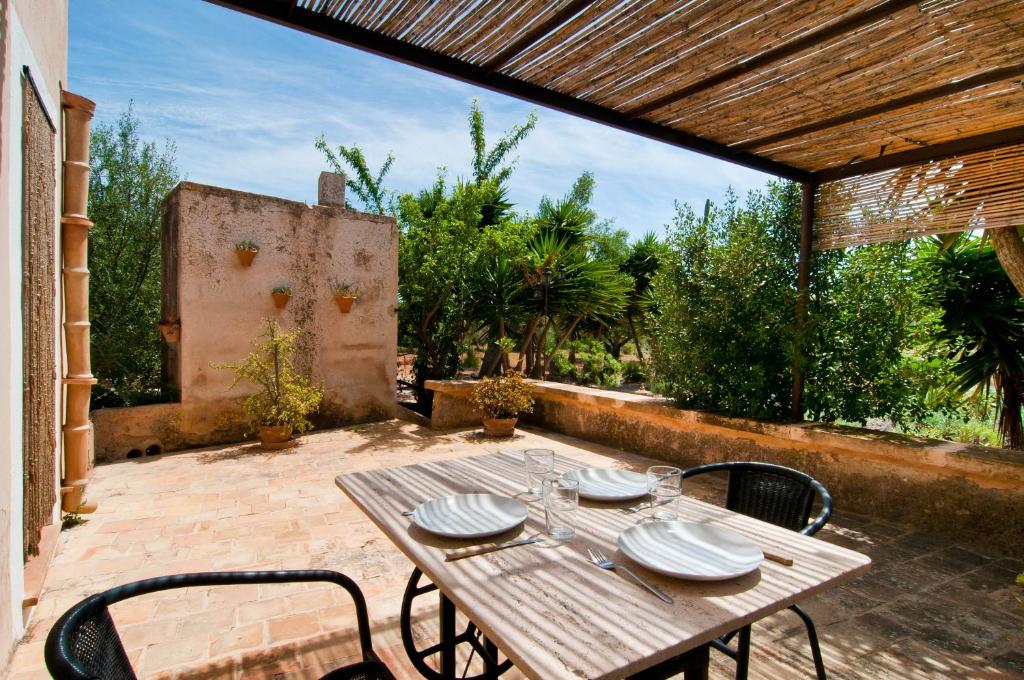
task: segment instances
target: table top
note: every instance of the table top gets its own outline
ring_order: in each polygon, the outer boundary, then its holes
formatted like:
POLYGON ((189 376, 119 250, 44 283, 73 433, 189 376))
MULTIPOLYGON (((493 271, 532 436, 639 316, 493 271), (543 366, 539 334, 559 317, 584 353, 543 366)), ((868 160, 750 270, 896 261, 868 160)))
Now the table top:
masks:
MULTIPOLYGON (((673 505, 681 520, 708 523, 737 530, 766 550, 795 559, 791 568, 767 560, 751 574, 722 582, 686 581, 660 575, 629 561, 616 546, 619 533, 644 519, 643 513, 627 514, 619 509, 629 505, 582 501, 577 516, 576 537, 560 542, 549 539, 539 543, 446 563, 443 550, 544 533, 544 513, 540 502, 527 496, 520 451, 507 452, 339 475, 335 482, 369 517, 525 675, 539 679, 617 678, 641 671, 867 571, 871 560, 865 555, 684 496, 673 505), (530 512, 524 526, 494 537, 470 540, 446 539, 425 532, 400 513, 426 500, 450 494, 481 492, 515 497, 526 502, 530 512), (674 598, 671 606, 622 576, 596 567, 587 558, 586 546, 599 547, 613 562, 626 564, 674 598)), ((554 467, 559 473, 586 465, 556 454, 554 467)))

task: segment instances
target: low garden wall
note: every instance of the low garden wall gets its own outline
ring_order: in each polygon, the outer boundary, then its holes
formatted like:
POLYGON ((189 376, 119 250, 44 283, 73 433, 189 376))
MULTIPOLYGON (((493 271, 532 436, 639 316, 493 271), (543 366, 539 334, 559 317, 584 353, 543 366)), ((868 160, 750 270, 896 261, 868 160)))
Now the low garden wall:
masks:
MULTIPOLYGON (((980 542, 1017 554, 1024 543, 1024 455, 1014 451, 961 444, 857 428, 810 423, 784 424, 725 417, 677 408, 669 401, 658 397, 608 391, 550 382, 534 382, 535 411, 523 420, 549 430, 669 461, 684 467, 731 460, 761 460, 800 469, 822 481, 833 495, 837 509, 866 513, 980 542)), ((427 388, 434 391, 432 426, 440 429, 479 425, 480 416, 469 403, 472 381, 428 381, 427 388)))
POLYGON ((131 407, 98 409, 92 412, 95 457, 98 462, 107 462, 126 458, 207 445, 230 443, 244 440, 246 433, 245 420, 238 400, 225 400, 215 408, 186 406, 180 403, 166 403, 131 407))

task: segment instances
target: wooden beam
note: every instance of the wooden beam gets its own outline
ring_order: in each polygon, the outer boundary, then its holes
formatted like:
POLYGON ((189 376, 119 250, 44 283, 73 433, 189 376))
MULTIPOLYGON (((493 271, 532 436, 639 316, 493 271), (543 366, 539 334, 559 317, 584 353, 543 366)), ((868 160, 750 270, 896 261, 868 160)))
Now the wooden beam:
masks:
POLYGON ((907 165, 945 159, 956 156, 1016 144, 1024 143, 1024 125, 1005 129, 918 148, 833 167, 814 172, 812 181, 817 184, 875 172, 879 172, 907 165))
POLYGON ((950 96, 973 89, 1024 75, 1024 63, 982 73, 951 83, 915 93, 812 123, 758 138, 731 147, 738 150, 750 151, 790 139, 836 127, 886 113, 950 96))
POLYGON ((525 34, 498 53, 495 57, 483 64, 483 69, 488 72, 495 72, 507 64, 524 51, 577 15, 582 10, 593 4, 597 0, 574 0, 547 20, 525 34))
POLYGON ((627 111, 627 116, 640 117, 698 93, 705 91, 746 74, 769 66, 789 57, 877 21, 897 12, 918 4, 916 0, 886 0, 871 8, 830 24, 790 42, 785 43, 673 92, 627 111))
POLYGON ((794 421, 804 420, 803 402, 805 346, 804 338, 806 327, 812 252, 815 194, 818 187, 814 184, 805 182, 801 186, 801 216, 797 287, 797 296, 794 322, 795 326, 795 338, 793 368, 793 381, 791 403, 791 416, 794 421))
POLYGON ((726 145, 666 126, 634 118, 613 109, 601 106, 496 72, 491 73, 479 66, 352 24, 337 20, 298 6, 289 14, 289 4, 282 0, 205 0, 211 3, 267 20, 368 52, 595 122, 795 181, 809 181, 811 175, 809 171, 745 152, 733 150, 726 145))

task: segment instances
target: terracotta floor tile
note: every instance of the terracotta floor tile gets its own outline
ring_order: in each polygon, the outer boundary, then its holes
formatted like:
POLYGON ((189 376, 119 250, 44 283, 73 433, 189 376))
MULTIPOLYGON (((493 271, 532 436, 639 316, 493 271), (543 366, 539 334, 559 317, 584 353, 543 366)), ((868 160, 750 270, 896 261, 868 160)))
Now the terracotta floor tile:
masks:
POLYGON ((317 612, 308 612, 299 614, 292 614, 272 619, 268 623, 268 631, 270 644, 276 644, 299 638, 304 638, 317 634, 320 630, 317 612))

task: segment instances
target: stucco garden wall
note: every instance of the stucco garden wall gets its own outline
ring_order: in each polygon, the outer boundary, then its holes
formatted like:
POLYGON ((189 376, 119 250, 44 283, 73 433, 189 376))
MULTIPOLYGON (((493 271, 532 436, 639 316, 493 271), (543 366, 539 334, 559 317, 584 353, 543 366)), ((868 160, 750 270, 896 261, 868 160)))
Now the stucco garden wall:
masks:
MULTIPOLYGON (((836 500, 836 509, 868 513, 966 538, 1017 554, 1024 543, 1024 456, 1017 452, 914 437, 857 428, 832 426, 815 423, 780 424, 725 417, 679 409, 662 398, 537 381, 532 385, 537 406, 525 421, 555 431, 674 462, 683 467, 730 460, 762 460, 800 469, 822 481, 836 500)), ((429 381, 426 388, 434 390, 432 425, 439 428, 476 426, 481 419, 468 402, 472 381, 429 381)))
MULTIPOLYGON (((339 205, 314 205, 183 181, 166 198, 163 217, 163 321, 181 324, 166 344, 165 368, 171 383, 178 389, 181 403, 93 412, 98 460, 122 458, 131 450, 154 442, 166 450, 241 440, 245 430, 239 402, 255 388, 243 383, 229 390, 234 374, 213 364, 240 361, 252 350, 252 340, 262 332, 262 319, 274 319, 287 329, 302 327, 294 358, 298 368, 324 386, 325 398, 315 425, 325 427, 388 418, 394 414, 397 343, 397 228, 393 219, 349 210, 339 205), (357 298, 349 313, 341 313, 331 291, 337 281, 354 286, 357 298), (240 265, 234 246, 245 239, 256 242, 261 249, 249 268, 240 265), (289 284, 293 294, 285 309, 276 308, 270 292, 279 284, 289 284)), ((327 176, 321 183, 321 203, 344 201, 338 187, 342 176, 327 176)))

